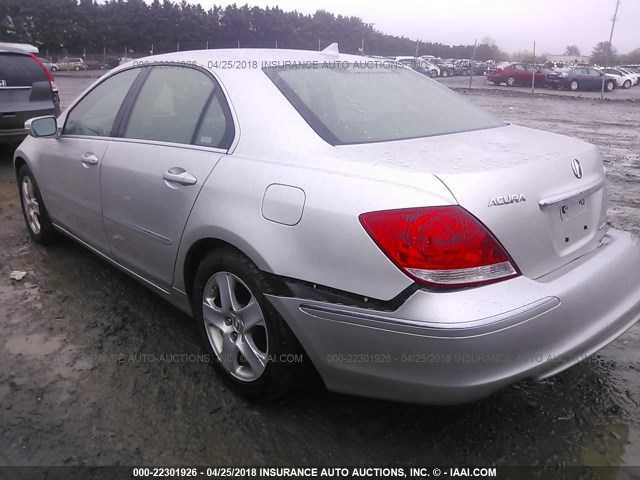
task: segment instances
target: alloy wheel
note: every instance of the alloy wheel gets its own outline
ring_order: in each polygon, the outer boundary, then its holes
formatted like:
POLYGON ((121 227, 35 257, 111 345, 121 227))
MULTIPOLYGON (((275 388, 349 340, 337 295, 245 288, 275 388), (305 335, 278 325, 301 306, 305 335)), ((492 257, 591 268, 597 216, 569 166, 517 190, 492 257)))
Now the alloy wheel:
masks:
POLYGON ((269 350, 267 330, 264 315, 258 302, 248 286, 237 276, 228 272, 220 271, 211 276, 204 288, 202 304, 205 327, 210 344, 220 363, 230 375, 240 380, 248 382, 257 380, 265 371, 269 350))
POLYGON ((40 218, 40 209, 33 185, 29 177, 25 176, 22 181, 22 198, 23 206, 27 219, 30 228, 35 235, 39 234, 41 229, 40 218))

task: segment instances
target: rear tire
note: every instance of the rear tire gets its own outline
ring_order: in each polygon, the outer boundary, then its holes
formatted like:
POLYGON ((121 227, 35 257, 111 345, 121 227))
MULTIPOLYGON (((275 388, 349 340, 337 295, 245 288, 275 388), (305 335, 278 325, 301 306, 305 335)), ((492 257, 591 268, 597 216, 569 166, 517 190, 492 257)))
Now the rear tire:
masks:
POLYGON ((38 186, 30 169, 25 163, 20 169, 18 173, 18 184, 22 210, 25 221, 30 237, 37 243, 44 245, 52 243, 56 238, 56 233, 47 211, 38 186))
POLYGON ((630 88, 632 83, 630 80, 628 80, 624 82, 623 87, 626 89, 630 88))
POLYGON ((573 80, 570 82, 569 89, 572 91, 577 91, 579 88, 579 83, 577 80, 573 80))
POLYGON ((499 81, 493 81, 493 84, 497 86, 498 86, 502 83, 499 81))
POLYGON ((441 74, 442 77, 448 77, 449 75, 449 74, 448 70, 443 70, 441 74))
POLYGON ((430 76, 431 78, 435 78, 439 75, 438 74, 437 70, 433 69, 430 72, 430 76))
POLYGON ((268 280, 248 258, 232 248, 221 248, 207 254, 197 269, 191 301, 197 328, 206 351, 214 368, 227 386, 239 394, 254 400, 266 401, 280 397, 296 388, 303 382, 307 368, 302 348, 284 320, 263 295, 273 290, 268 280))

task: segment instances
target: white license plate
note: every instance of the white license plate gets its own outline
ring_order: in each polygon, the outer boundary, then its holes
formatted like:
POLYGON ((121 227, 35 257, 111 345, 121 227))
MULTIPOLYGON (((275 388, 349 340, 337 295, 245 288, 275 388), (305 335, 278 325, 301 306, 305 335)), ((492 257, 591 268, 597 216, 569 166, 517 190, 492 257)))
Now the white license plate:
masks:
POLYGON ((563 221, 566 221, 575 218, 586 210, 586 199, 582 198, 575 202, 574 202, 560 206, 560 216, 563 221))

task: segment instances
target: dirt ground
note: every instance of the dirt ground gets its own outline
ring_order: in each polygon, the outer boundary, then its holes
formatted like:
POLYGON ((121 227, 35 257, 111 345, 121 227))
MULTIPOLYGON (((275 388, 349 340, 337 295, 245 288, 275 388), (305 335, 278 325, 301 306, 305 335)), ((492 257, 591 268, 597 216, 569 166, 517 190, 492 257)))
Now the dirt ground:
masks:
MULTIPOLYGON (((432 464, 531 465, 640 465, 640 324, 589 360, 541 384, 517 384, 479 402, 459 407, 430 407, 389 403, 334 394, 315 384, 274 404, 258 405, 246 402, 225 388, 207 364, 199 362, 200 346, 190 319, 114 268, 69 240, 45 249, 30 243, 21 214, 9 150, 0 155, 0 465, 129 465, 150 464, 183 465, 342 464, 355 465, 432 464), (12 269, 28 272, 21 282, 9 279, 12 269)), ((532 98, 515 93, 477 91, 468 98, 510 122, 579 137, 601 146, 610 182, 610 223, 640 235, 640 104, 629 102, 606 102, 546 96, 532 98)), ((66 104, 86 86, 89 81, 58 79, 66 104)))

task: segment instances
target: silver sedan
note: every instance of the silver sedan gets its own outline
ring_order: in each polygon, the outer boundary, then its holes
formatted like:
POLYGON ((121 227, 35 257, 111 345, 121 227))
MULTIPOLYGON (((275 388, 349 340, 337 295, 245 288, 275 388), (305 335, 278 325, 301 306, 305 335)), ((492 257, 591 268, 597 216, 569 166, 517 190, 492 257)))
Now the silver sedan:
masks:
POLYGON ((507 124, 479 109, 445 87, 394 62, 339 54, 335 45, 322 52, 275 50, 229 50, 181 52, 130 62, 112 70, 86 90, 59 118, 45 117, 26 122, 30 135, 15 152, 15 169, 29 235, 43 245, 62 232, 137 279, 193 317, 213 366, 229 387, 246 396, 265 400, 287 393, 316 371, 330 390, 401 401, 443 404, 471 401, 522 379, 543 379, 570 367, 615 339, 640 318, 640 245, 633 235, 608 228, 605 171, 597 148, 568 137, 507 124))

